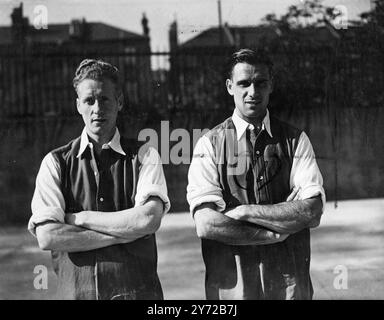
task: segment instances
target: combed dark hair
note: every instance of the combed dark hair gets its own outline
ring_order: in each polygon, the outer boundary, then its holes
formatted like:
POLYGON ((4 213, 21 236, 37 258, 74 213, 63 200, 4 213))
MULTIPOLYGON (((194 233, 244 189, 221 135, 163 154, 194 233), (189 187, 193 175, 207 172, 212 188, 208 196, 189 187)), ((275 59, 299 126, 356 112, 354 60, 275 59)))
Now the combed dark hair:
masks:
POLYGON ((115 85, 118 92, 120 89, 120 78, 119 71, 116 67, 111 64, 101 60, 89 59, 84 59, 79 65, 76 70, 74 79, 73 80, 73 85, 76 91, 79 83, 85 79, 100 80, 106 78, 111 80, 115 85))
POLYGON ((253 50, 248 48, 244 48, 239 50, 232 54, 227 63, 227 77, 231 79, 232 75, 233 69, 237 63, 247 63, 251 65, 267 65, 271 78, 273 75, 273 64, 271 60, 268 55, 264 52, 259 50, 260 51, 253 50))

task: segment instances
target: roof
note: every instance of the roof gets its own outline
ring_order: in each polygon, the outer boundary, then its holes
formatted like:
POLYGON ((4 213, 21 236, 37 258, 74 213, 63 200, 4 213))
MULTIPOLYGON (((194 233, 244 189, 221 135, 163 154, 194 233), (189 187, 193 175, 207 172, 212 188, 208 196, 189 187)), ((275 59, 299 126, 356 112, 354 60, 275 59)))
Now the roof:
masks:
MULTIPOLYGON (((180 45, 180 48, 186 49, 215 47, 222 46, 242 46, 257 47, 260 42, 264 39, 272 40, 273 39, 279 38, 282 33, 279 29, 273 26, 262 25, 258 26, 232 26, 224 25, 222 31, 222 43, 220 43, 220 30, 217 26, 204 31, 195 37, 187 41, 180 45)), ((314 40, 322 42, 327 42, 335 38, 335 32, 333 32, 326 27, 317 27, 319 28, 310 27, 308 28, 297 29, 293 31, 300 37, 310 41, 314 40)))
MULTIPOLYGON (((117 39, 147 39, 147 37, 133 32, 128 31, 109 25, 99 22, 86 22, 86 27, 89 34, 89 39, 95 41, 117 39)), ((70 24, 52 24, 48 25, 48 29, 36 29, 31 26, 29 26, 27 37, 32 42, 41 42, 45 43, 52 42, 63 42, 71 40, 70 31, 70 24)), ((0 27, 0 44, 8 44, 12 42, 12 27, 9 26, 5 27, 0 27)))
POLYGON ((209 47, 213 47, 225 45, 244 44, 251 46, 255 45, 259 42, 261 38, 266 37, 278 37, 278 34, 275 29, 271 27, 259 26, 246 26, 242 27, 234 26, 228 26, 224 25, 222 29, 222 44, 220 37, 220 29, 216 27, 211 28, 204 31, 195 37, 181 44, 181 48, 209 47))

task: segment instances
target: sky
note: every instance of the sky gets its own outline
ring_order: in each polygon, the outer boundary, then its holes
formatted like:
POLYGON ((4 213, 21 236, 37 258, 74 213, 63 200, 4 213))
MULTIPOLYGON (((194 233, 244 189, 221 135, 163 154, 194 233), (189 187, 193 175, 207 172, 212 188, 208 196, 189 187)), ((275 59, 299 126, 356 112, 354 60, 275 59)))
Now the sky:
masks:
MULTIPOLYGON (((178 24, 179 42, 183 42, 195 36, 202 31, 211 27, 219 25, 217 0, 23 0, 24 15, 29 18, 30 24, 36 18, 35 7, 42 4, 47 8, 48 18, 48 29, 50 23, 68 23, 73 19, 80 19, 84 18, 89 22, 103 22, 127 30, 142 34, 141 18, 144 11, 149 21, 149 24, 152 50, 161 51, 168 49, 168 32, 170 23, 176 19, 178 24)), ((222 21, 232 25, 257 25, 267 13, 274 13, 278 16, 286 12, 289 5, 299 5, 303 0, 221 0, 222 21)), ((342 5, 346 7, 349 19, 357 19, 359 13, 370 10, 370 0, 324 0, 325 4, 331 6, 342 5)), ((0 26, 11 24, 10 16, 12 9, 20 4, 22 0, 0 0, 0 26)))

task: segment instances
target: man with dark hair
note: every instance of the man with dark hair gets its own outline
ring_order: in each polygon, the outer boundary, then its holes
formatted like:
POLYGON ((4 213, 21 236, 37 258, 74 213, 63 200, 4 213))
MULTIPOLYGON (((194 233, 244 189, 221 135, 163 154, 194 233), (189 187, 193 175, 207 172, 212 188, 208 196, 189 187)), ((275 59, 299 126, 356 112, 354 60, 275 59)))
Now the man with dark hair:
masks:
POLYGON ((187 197, 196 226, 197 234, 202 240, 202 250, 206 271, 206 299, 312 299, 313 291, 309 273, 310 261, 310 229, 319 225, 325 201, 322 179, 310 141, 305 133, 271 116, 268 109, 270 95, 273 89, 272 63, 266 56, 249 49, 243 49, 233 54, 229 63, 229 73, 226 81, 227 91, 234 98, 235 109, 232 116, 200 138, 196 145, 188 176, 187 197))
POLYGON ((110 64, 99 60, 85 59, 77 68, 73 84, 77 94, 77 110, 83 119, 85 126, 81 136, 71 141, 66 145, 47 154, 43 160, 36 181, 36 186, 32 201, 32 214, 27 228, 37 237, 40 248, 44 250, 51 250, 54 269, 58 277, 58 293, 62 299, 162 299, 163 295, 157 272, 157 253, 155 232, 159 227, 163 216, 170 207, 161 161, 157 151, 150 147, 139 147, 138 142, 121 137, 116 125, 116 119, 123 105, 123 100, 118 69, 110 64))

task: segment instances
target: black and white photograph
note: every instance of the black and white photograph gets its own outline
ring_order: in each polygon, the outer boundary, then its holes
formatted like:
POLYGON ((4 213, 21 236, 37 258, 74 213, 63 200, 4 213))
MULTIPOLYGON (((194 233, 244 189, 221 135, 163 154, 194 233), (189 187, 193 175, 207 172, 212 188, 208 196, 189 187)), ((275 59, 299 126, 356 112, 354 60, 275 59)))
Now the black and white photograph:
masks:
POLYGON ((384 300, 384 76, 384 0, 0 0, 0 300, 150 300, 143 316, 147 319, 219 315, 236 317, 240 311, 237 300, 384 300), (169 304, 176 301, 195 301, 186 307, 169 304))

